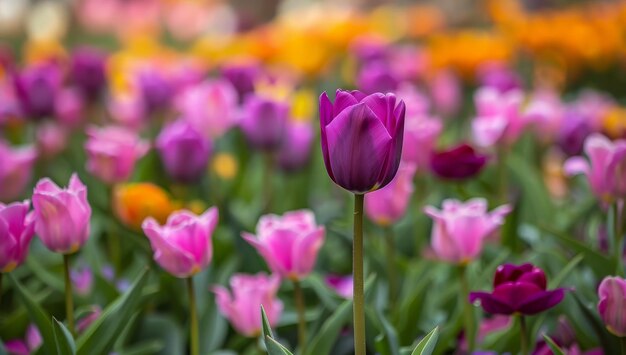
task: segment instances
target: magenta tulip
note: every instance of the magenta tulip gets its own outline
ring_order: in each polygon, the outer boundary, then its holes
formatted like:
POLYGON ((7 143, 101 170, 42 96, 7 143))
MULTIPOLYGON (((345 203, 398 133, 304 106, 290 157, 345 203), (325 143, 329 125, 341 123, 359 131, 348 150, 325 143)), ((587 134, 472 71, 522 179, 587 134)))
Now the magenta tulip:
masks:
POLYGON ((221 71, 223 77, 231 82, 231 83, 236 89, 239 96, 239 100, 241 101, 249 94, 254 92, 254 86, 256 81, 260 78, 262 73, 260 64, 252 60, 248 60, 246 61, 232 62, 225 64, 221 71))
POLYGON ((351 299, 353 295, 354 278, 350 275, 346 276, 332 275, 328 275, 325 279, 326 284, 338 294, 342 297, 347 299, 351 299))
POLYGON ((55 98, 58 91, 60 90, 62 82, 62 73, 59 67, 54 64, 39 64, 24 68, 21 72, 15 75, 14 80, 14 89, 20 105, 23 114, 34 119, 41 119, 45 117, 52 117, 55 109, 55 98))
POLYGON ((78 90, 70 88, 71 89, 66 89, 60 90, 56 96, 55 103, 55 116, 58 122, 69 128, 74 128, 80 126, 82 121, 85 119, 85 104, 83 96, 78 90))
POLYGON ((434 106, 437 112, 445 117, 449 117, 457 113, 462 102, 462 92, 461 83, 458 77, 451 71, 447 70, 443 70, 436 73, 430 82, 430 90, 434 106))
POLYGON ((475 176, 480 172, 487 162, 487 156, 477 153, 472 146, 465 144, 460 145, 443 151, 434 152, 430 158, 430 168, 435 175, 443 179, 454 180, 461 180, 470 178, 475 176))
POLYGON ((311 148, 315 135, 312 125, 307 122, 290 122, 288 125, 285 138, 278 152, 278 163, 281 168, 286 171, 294 171, 300 169, 308 163, 311 153, 311 148))
POLYGON ((66 147, 68 143, 69 133, 67 129, 54 122, 47 122, 38 126, 36 134, 37 147, 39 156, 49 159, 61 153, 66 147))
POLYGON ((497 145, 509 145, 517 141, 526 125, 527 121, 521 113, 521 106, 523 99, 523 95, 521 91, 517 90, 513 90, 503 93, 493 88, 486 87, 478 90, 474 96, 477 114, 472 123, 472 131, 475 142, 480 146, 485 147, 491 147, 497 145))
POLYGON ((254 247, 265 260, 271 270, 282 277, 294 280, 301 280, 311 272, 315 264, 318 252, 324 242, 325 234, 325 227, 316 225, 314 214, 307 210, 301 210, 286 213, 282 216, 270 214, 261 217, 257 225, 257 236, 243 232, 241 236, 254 247))
POLYGON ((335 183, 345 189, 358 194, 374 191, 387 185, 394 177, 398 169, 402 152, 405 114, 405 103, 401 100, 397 100, 395 95, 377 93, 367 96, 361 92, 337 90, 334 105, 324 92, 320 97, 320 110, 321 142, 324 160, 328 174, 335 183))
POLYGON ((398 221, 403 217, 406 212, 408 206, 414 189, 413 179, 416 169, 415 165, 407 163, 401 165, 394 179, 385 187, 379 190, 367 194, 365 198, 365 211, 368 217, 374 222, 382 226, 389 226, 398 221))
POLYGON ((206 172, 210 156, 213 149, 211 140, 205 137, 188 123, 185 119, 180 119, 163 128, 157 139, 156 146, 166 171, 171 178, 179 182, 186 183, 190 183, 198 181, 206 172))
POLYGON ((43 339, 39 330, 34 324, 28 326, 24 339, 14 339, 6 341, 4 347, 7 352, 12 355, 28 355, 37 353, 37 351, 43 343, 43 339))
POLYGON ((90 219, 92 211, 87 199, 87 188, 80 180, 77 174, 73 174, 67 188, 61 188, 48 178, 41 179, 37 184, 34 190, 32 199, 35 215, 35 230, 44 245, 53 252, 65 254, 70 254, 79 250, 88 239, 90 231, 90 219))
POLYGON ((34 164, 36 157, 36 150, 31 146, 16 148, 12 147, 0 139, 0 201, 8 201, 13 200, 19 197, 30 182, 34 164))
POLYGON ((598 304, 598 311, 608 330, 615 335, 619 337, 626 337, 626 314, 623 309, 626 309, 626 280, 618 277, 605 277, 598 288, 599 303, 598 304))
POLYGON ((280 278, 276 275, 267 276, 264 272, 254 275, 236 274, 231 277, 230 284, 232 290, 232 294, 226 288, 218 286, 213 287, 213 291, 216 295, 216 302, 221 314, 228 319, 237 332, 248 337, 255 337, 260 335, 262 327, 261 310, 262 305, 267 315, 270 326, 275 326, 279 321, 283 308, 282 302, 276 297, 280 284, 280 278))
POLYGON ((89 47, 79 47, 74 50, 72 54, 70 69, 71 78, 75 85, 80 89, 84 96, 91 100, 95 100, 99 97, 106 85, 106 54, 97 48, 89 47))
POLYGON ((29 246, 34 233, 34 222, 33 215, 29 213, 29 200, 22 202, 16 202, 6 205, 0 203, 0 273, 5 273, 11 271, 24 262, 27 256, 29 246))
POLYGON ((166 224, 162 226, 152 217, 147 218, 141 226, 150 241, 154 254, 155 261, 170 274, 180 278, 187 278, 205 269, 209 264, 212 258, 212 236, 218 221, 218 211, 216 207, 212 207, 199 216, 185 210, 174 212, 168 219, 166 224))
POLYGON ((92 270, 88 267, 81 267, 83 268, 73 269, 70 273, 70 277, 77 294, 83 296, 89 295, 91 292, 94 280, 94 276, 92 270))

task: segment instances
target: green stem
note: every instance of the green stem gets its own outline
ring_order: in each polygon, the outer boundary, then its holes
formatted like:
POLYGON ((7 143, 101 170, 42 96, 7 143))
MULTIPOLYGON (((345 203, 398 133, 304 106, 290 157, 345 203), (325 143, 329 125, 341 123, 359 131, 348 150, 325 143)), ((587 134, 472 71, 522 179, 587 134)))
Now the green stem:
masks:
MULTIPOLYGON (((113 224, 111 224, 108 232, 108 246, 112 264, 116 275, 120 275, 122 270, 121 254, 121 242, 116 232, 117 227, 113 224)), ((113 189, 108 185, 109 207, 110 212, 112 216, 116 216, 113 205, 114 197, 113 189)))
POLYGON ((520 314, 519 316, 518 314, 520 325, 520 342, 521 354, 523 355, 527 355, 528 353, 528 333, 526 323, 524 316, 520 314))
POLYGON ((187 279, 187 284, 189 300, 190 328, 190 355, 199 355, 199 334, 197 313, 196 306, 196 300, 193 281, 192 276, 187 279))
POLYGON ((395 266, 395 252, 394 233, 392 227, 389 226, 385 228, 386 255, 387 263, 388 280, 389 292, 389 304, 390 308, 393 308, 397 297, 397 282, 395 266))
POLYGON ((614 242, 613 240, 614 256, 616 264, 616 274, 623 277, 623 259, 622 236, 623 233, 622 228, 622 223, 620 213, 619 202, 616 202, 612 208, 613 220, 613 234, 614 242))
POLYGON ((273 177, 274 161, 272 152, 265 152, 264 155, 264 162, 263 185, 264 207, 264 211, 267 212, 271 211, 271 207, 273 194, 273 177))
POLYGON ((305 353, 306 345, 306 328, 305 309, 305 305, 304 296, 300 282, 297 280, 293 280, 294 288, 294 293, 295 301, 297 309, 298 317, 298 338, 300 353, 303 354, 305 353))
POLYGON ((626 355, 626 337, 620 337, 620 345, 621 355, 626 355))
POLYGON ((2 296, 3 292, 2 287, 2 282, 4 273, 0 272, 0 307, 1 309, 2 301, 2 296))
POLYGON ((72 335, 75 335, 74 319, 73 300, 72 282, 71 281, 70 274, 69 255, 65 254, 63 256, 64 264, 65 292, 66 319, 67 321, 68 329, 72 335))
POLYGON ((466 266, 461 266, 460 270, 461 274, 461 283, 462 291, 461 295, 462 299, 461 299, 463 307, 465 337, 467 342, 468 350, 467 348, 469 354, 474 350, 475 344, 475 326, 472 307, 471 303, 469 301, 469 284, 467 268, 466 266))
POLYGON ((498 160, 497 165, 498 191, 498 199, 500 204, 506 203, 508 199, 508 184, 506 164, 507 154, 507 147, 499 147, 497 151, 497 158, 498 160))
POLYGON ((364 300, 364 282, 363 259, 363 233, 362 229, 363 223, 363 208, 364 194, 355 194, 354 217, 353 263, 353 275, 354 279, 353 294, 354 331, 354 341, 355 355, 366 355, 364 300))

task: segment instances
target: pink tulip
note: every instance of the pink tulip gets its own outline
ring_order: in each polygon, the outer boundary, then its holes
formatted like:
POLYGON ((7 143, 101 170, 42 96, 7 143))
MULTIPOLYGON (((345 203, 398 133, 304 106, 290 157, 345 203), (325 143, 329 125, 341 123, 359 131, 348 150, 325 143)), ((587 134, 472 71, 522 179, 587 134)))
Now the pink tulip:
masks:
POLYGON ((7 341, 4 345, 5 350, 10 354, 15 355, 27 355, 36 353, 43 343, 42 337, 37 327, 33 324, 30 324, 26 330, 25 339, 15 339, 7 341))
POLYGON ((41 123, 37 129, 37 134, 36 132, 37 140, 38 152, 41 157, 48 158, 52 158, 64 150, 67 145, 69 132, 58 124, 51 122, 41 123))
POLYGON ((55 115, 58 122, 69 128, 74 128, 80 125, 84 119, 85 101, 81 93, 77 89, 73 89, 64 89, 58 92, 55 99, 55 115))
POLYGON ((316 225, 314 214, 308 210, 301 210, 288 212, 281 216, 270 214, 261 217, 257 225, 257 236, 243 232, 242 237, 256 248, 273 272, 278 274, 282 277, 294 280, 301 280, 311 272, 315 264, 318 252, 324 242, 325 234, 324 227, 316 225))
POLYGON ((401 165, 394 179, 385 187, 379 190, 367 194, 365 198, 365 212, 370 219, 381 226, 388 226, 398 221, 404 216, 414 189, 413 179, 416 169, 415 165, 409 163, 401 165))
POLYGON ((490 147, 496 145, 509 145, 515 142, 522 133, 527 121, 520 113, 520 109, 523 99, 522 91, 516 90, 511 90, 503 93, 493 88, 486 87, 478 90, 474 96, 477 111, 477 115, 472 122, 472 129, 475 142, 479 145, 485 147, 490 147))
POLYGON ((599 303, 598 304, 598 311, 608 330, 615 335, 619 337, 626 337, 626 314, 624 310, 626 306, 626 280, 618 277, 605 277, 598 288, 599 303))
POLYGON ((446 117, 456 114, 462 101, 462 93, 459 79, 452 71, 439 71, 430 83, 430 88, 433 102, 437 112, 446 117))
POLYGON ((564 111, 564 107, 557 92, 547 90, 543 90, 535 93, 525 108, 523 113, 525 121, 532 125, 535 132, 541 137, 545 139, 552 139, 556 138, 562 125, 564 111))
POLYGON ((261 305, 265 310, 270 326, 275 326, 279 321, 283 308, 282 302, 276 297, 280 284, 280 278, 276 275, 268 276, 262 272, 255 275, 236 274, 231 277, 230 284, 232 291, 232 295, 226 288, 218 286, 214 287, 213 291, 216 295, 216 302, 222 315, 228 319, 237 332, 249 337, 257 337, 261 332, 262 325, 261 312, 261 305))
POLYGON ((611 203, 615 197, 624 197, 626 194, 626 140, 617 140, 613 142, 606 137, 598 133, 589 136, 585 141, 584 150, 589 159, 589 162, 582 157, 573 157, 567 160, 564 167, 565 171, 568 175, 582 174, 586 175, 592 191, 603 203, 611 203))
POLYGON ((10 272, 22 263, 23 263, 27 255, 30 242, 34 234, 34 221, 31 214, 28 213, 30 201, 16 202, 7 205, 0 203, 0 273, 10 272))
POLYGON ((431 245, 438 258, 445 261, 460 264, 465 264, 476 258, 482 250, 484 240, 496 231, 498 227, 504 223, 504 218, 511 210, 510 205, 503 205, 490 212, 487 211, 487 201, 482 198, 475 198, 464 202, 452 199, 445 200, 441 211, 431 206, 427 206, 424 210, 426 214, 432 218, 434 222, 431 238, 431 245))
POLYGON ((96 305, 90 307, 90 311, 84 316, 79 320, 77 321, 76 328, 78 333, 82 333, 90 327, 102 314, 102 310, 100 306, 96 305))
POLYGON ((124 126, 135 129, 140 128, 145 124, 147 114, 143 100, 138 94, 125 94, 123 95, 114 95, 107 103, 107 107, 114 121, 124 126))
POLYGON ((71 177, 68 188, 61 188, 48 178, 41 179, 35 187, 32 198, 35 216, 35 230, 44 245, 52 251, 64 254, 70 254, 79 250, 89 237, 90 229, 90 219, 92 211, 87 199, 87 189, 75 172, 71 177))
POLYGON ((354 280, 352 275, 344 276, 334 275, 330 275, 325 278, 325 283, 339 295, 344 298, 349 299, 353 298, 353 290, 354 280))
POLYGON ((91 125, 87 130, 88 139, 85 143, 85 149, 88 155, 87 164, 87 170, 92 174, 105 183, 109 185, 125 181, 130 178, 135 166, 136 161, 148 152, 149 145, 133 132, 123 127, 111 126, 99 128, 91 125))
POLYGON ((407 116, 405 125, 404 140, 402 154, 402 161, 415 164, 417 169, 422 170, 428 169, 430 162, 430 157, 434 150, 437 140, 443 129, 443 124, 439 119, 425 115, 420 116, 407 116))
POLYGON ((30 146, 17 148, 12 147, 0 139, 0 201, 9 201, 15 199, 20 196, 30 181, 34 164, 36 157, 36 152, 34 148, 30 146))
POLYGON ((142 229, 149 239, 154 253, 154 258, 157 263, 170 274, 180 278, 187 278, 205 269, 209 264, 212 258, 212 236, 218 221, 218 211, 216 207, 212 207, 199 216, 185 210, 174 212, 168 219, 166 225, 160 226, 154 218, 150 217, 143 222, 142 229))
POLYGON ((81 268, 71 270, 70 276, 73 284, 78 295, 83 296, 89 295, 91 293, 94 279, 93 271, 88 267, 83 267, 81 268))

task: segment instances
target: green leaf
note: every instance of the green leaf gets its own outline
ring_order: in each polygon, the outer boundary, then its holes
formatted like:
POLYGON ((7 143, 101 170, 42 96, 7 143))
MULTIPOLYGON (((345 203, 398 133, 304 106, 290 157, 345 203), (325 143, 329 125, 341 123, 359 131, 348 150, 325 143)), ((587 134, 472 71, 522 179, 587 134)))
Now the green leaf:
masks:
POLYGON ((56 343, 57 354, 62 355, 76 355, 76 346, 73 337, 67 328, 63 324, 53 317, 53 329, 55 337, 56 343))
POLYGON ((546 343, 551 350, 554 355, 565 355, 565 352, 554 342, 552 338, 550 338, 547 334, 543 334, 543 337, 546 342, 546 343))
POLYGON ((263 305, 261 305, 262 323, 262 334, 263 338, 268 337, 273 338, 274 336, 268 319, 264 309, 263 305))
POLYGON ((589 309, 579 297, 575 292, 571 292, 573 297, 580 309, 587 322, 594 330, 601 344, 603 349, 609 353, 616 353, 618 349, 615 339, 608 334, 603 325, 601 321, 597 316, 595 312, 589 309))
MULTIPOLYGON (((379 309, 375 309, 375 314, 376 320, 375 318, 374 322, 382 333, 376 338, 377 349, 381 354, 398 355, 400 354, 397 332, 385 317, 383 313, 379 309)), ((369 307, 366 311, 370 318, 373 318, 372 311, 369 307)))
POLYGON ((151 340, 153 341, 148 341, 132 347, 127 349, 122 350, 117 353, 120 355, 151 355, 159 353, 164 347, 163 342, 158 340, 151 340))
POLYGON ((559 286, 562 282, 569 274, 584 258, 584 254, 581 253, 576 256, 564 267, 562 269, 557 275, 557 276, 550 281, 549 286, 551 288, 555 288, 559 286))
POLYGON ((275 340, 272 332, 271 327, 263 306, 261 304, 262 326, 262 334, 264 341, 268 354, 273 355, 292 355, 292 353, 285 347, 275 340))
POLYGON ((439 327, 435 327, 432 331, 425 336, 417 345, 413 351, 411 355, 431 355, 435 348, 439 335, 439 327))
POLYGON ((325 321, 317 335, 312 340, 307 348, 306 355, 329 354, 336 340, 339 336, 341 329, 350 321, 352 314, 352 300, 347 300, 342 303, 330 317, 325 321))
POLYGON ((14 277, 12 273, 7 274, 15 286, 15 289, 31 318, 38 328, 43 338, 43 349, 46 353, 51 355, 56 353, 56 342, 53 328, 50 320, 51 318, 35 300, 31 293, 14 277))
POLYGON ((148 269, 145 269, 139 276, 126 293, 122 295, 105 309, 102 314, 84 333, 77 341, 77 355, 103 354, 110 351, 116 339, 124 329, 126 324, 130 321, 141 298, 142 294, 142 290, 147 280, 148 269))

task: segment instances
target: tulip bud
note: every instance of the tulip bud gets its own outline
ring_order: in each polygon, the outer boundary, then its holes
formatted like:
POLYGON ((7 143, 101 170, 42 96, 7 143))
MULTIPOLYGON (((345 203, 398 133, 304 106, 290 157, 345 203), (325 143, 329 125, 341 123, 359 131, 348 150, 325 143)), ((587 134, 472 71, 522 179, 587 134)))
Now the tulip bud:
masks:
POLYGON ((330 275, 325 278, 325 283, 339 295, 344 298, 349 299, 353 297, 354 280, 352 275, 344 276, 334 275, 330 275))
POLYGON ((190 183, 198 181, 206 171, 212 150, 212 145, 210 140, 202 135, 185 120, 179 120, 164 127, 157 139, 156 147, 162 160, 166 170, 170 177, 177 181, 185 183, 190 183))
POLYGON ((32 214, 28 213, 30 201, 23 202, 15 202, 8 205, 0 204, 0 273, 10 272, 22 263, 26 259, 30 242, 34 234, 34 220, 32 214))
POLYGON ((23 113, 28 116, 35 119, 40 119, 46 117, 52 117, 55 109, 55 98, 58 91, 61 87, 62 77, 60 69, 56 66, 52 64, 40 64, 42 65, 31 66, 26 68, 14 78, 14 88, 23 113))
POLYGON ((444 151, 434 152, 430 159, 430 168, 435 175, 443 179, 456 180, 461 180, 473 177, 479 173, 487 162, 487 156, 476 153, 473 147, 467 144, 463 144, 444 151))
POLYGON ((261 71, 259 64, 250 60, 249 62, 234 63, 229 63, 224 66, 221 71, 223 77, 230 81, 237 91, 239 96, 240 100, 254 91, 255 81, 260 77, 261 71))
POLYGON ((379 190, 367 194, 365 198, 365 212, 370 219, 381 226, 388 226, 398 221, 404 216, 414 189, 413 179, 416 169, 415 165, 408 163, 404 165, 401 165, 394 179, 385 187, 379 190))
POLYGON ((252 146, 258 149, 265 150, 276 150, 282 143, 286 129, 289 111, 289 106, 284 102, 266 97, 255 95, 249 95, 246 99, 243 110, 243 116, 240 123, 241 129, 252 146))
POLYGON ((598 304, 598 311, 608 330, 615 335, 619 337, 626 337, 626 314, 624 310, 626 306, 626 280, 618 277, 605 277, 598 288, 599 303, 598 304))

